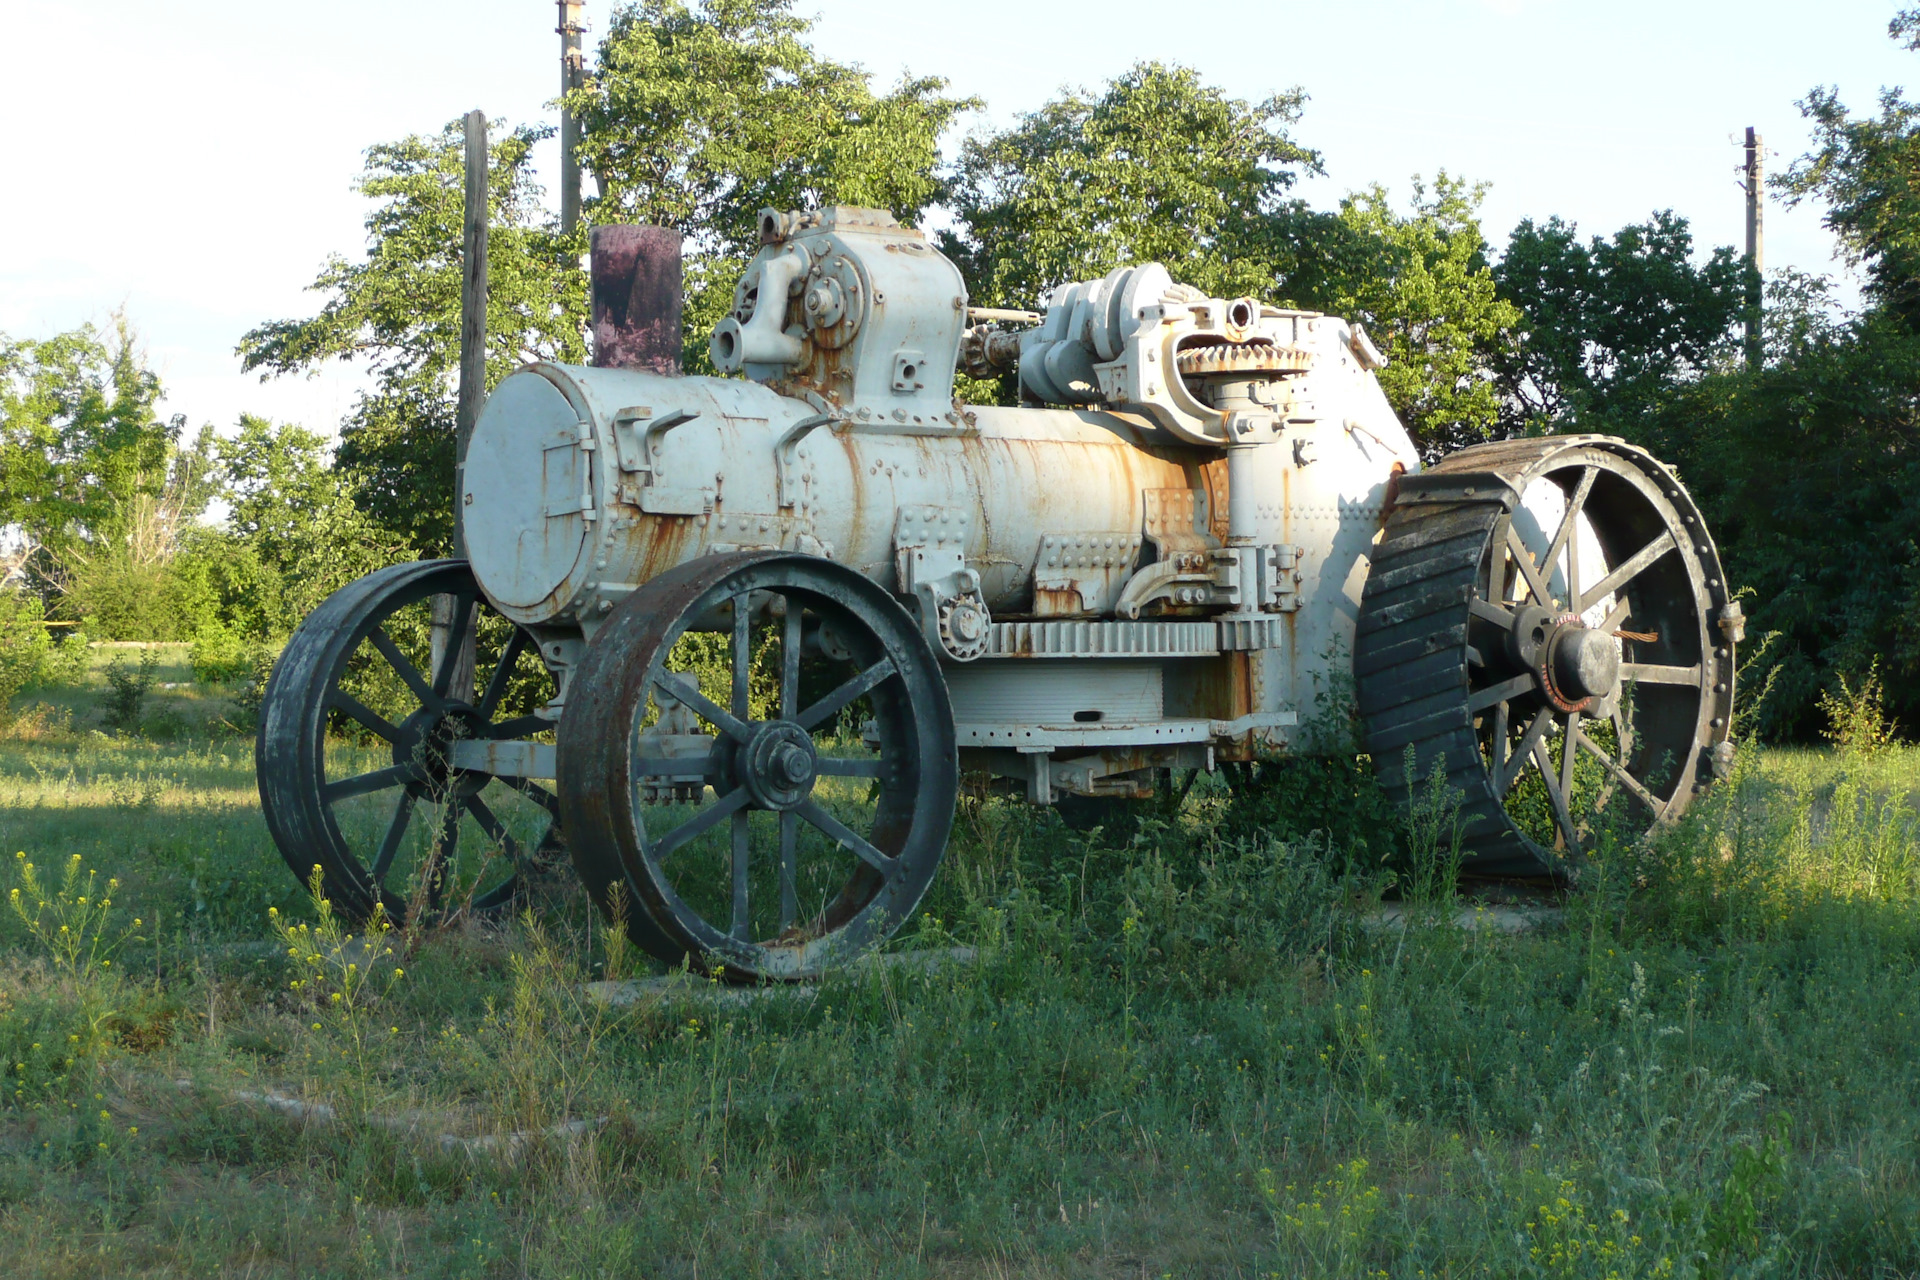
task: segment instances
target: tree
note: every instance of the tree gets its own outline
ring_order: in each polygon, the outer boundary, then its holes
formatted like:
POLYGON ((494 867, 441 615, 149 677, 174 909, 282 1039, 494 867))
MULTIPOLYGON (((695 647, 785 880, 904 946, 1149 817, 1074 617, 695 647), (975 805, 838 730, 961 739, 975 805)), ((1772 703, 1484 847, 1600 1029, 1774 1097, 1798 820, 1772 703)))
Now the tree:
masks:
POLYGON ((1541 225, 1528 218, 1516 227, 1493 273, 1500 297, 1517 307, 1521 318, 1508 341, 1495 348, 1493 362, 1504 434, 1520 434, 1530 429, 1597 430, 1641 436, 1645 415, 1662 403, 1677 383, 1699 376, 1732 351, 1735 327, 1742 318, 1752 283, 1751 269, 1727 246, 1716 248, 1706 263, 1696 266, 1688 221, 1669 210, 1583 244, 1574 225, 1552 217, 1541 225))
POLYGON ((876 95, 862 69, 823 58, 804 41, 812 21, 793 15, 790 0, 708 0, 697 8, 669 0, 643 0, 615 11, 589 84, 566 99, 583 127, 578 156, 597 181, 598 194, 586 202, 587 214, 595 222, 640 222, 679 230, 686 239, 688 367, 706 370, 706 334, 732 304, 734 283, 758 244, 758 213, 765 206, 784 210, 842 203, 887 209, 910 226, 940 194, 938 140, 958 113, 978 104, 942 96, 945 80, 907 77, 888 94, 876 95))
POLYGON ((1204 84, 1190 68, 1148 62, 1137 65, 1095 95, 1072 92, 1026 115, 1006 132, 967 140, 962 149, 951 204, 958 228, 941 236, 942 247, 961 267, 974 297, 989 305, 1036 307, 1045 291, 1066 282, 1100 277, 1117 266, 1157 260, 1177 279, 1221 296, 1271 296, 1277 279, 1288 272, 1291 243, 1275 223, 1300 172, 1319 172, 1318 156, 1292 142, 1285 130, 1298 119, 1306 96, 1296 89, 1251 105, 1204 84))
POLYGON ((54 565, 119 531, 137 497, 158 497, 166 487, 169 461, 185 420, 157 421, 153 411, 161 390, 157 376, 142 363, 133 329, 124 317, 116 317, 112 334, 104 337, 90 325, 40 341, 0 339, 0 528, 15 527, 33 544, 44 549, 54 565))
POLYGON ((406 554, 394 534, 379 527, 354 504, 348 473, 331 465, 324 439, 297 426, 276 424, 244 414, 233 437, 211 441, 211 452, 228 514, 221 528, 199 527, 190 532, 173 570, 177 593, 196 602, 186 633, 201 645, 239 656, 248 642, 281 640, 335 589, 406 554))
MULTIPOLYGON (((377 203, 367 219, 368 251, 361 262, 332 256, 310 288, 327 298, 316 316, 265 323, 246 333, 238 346, 244 368, 267 377, 312 371, 331 360, 366 361, 377 385, 361 397, 343 427, 338 463, 353 474, 356 502, 379 525, 397 533, 415 555, 445 554, 451 543, 455 400, 458 376, 464 203, 464 130, 458 120, 433 137, 414 136, 371 148, 357 189, 377 203)), ((531 147, 551 130, 497 125, 490 146, 486 381, 490 387, 520 364, 537 359, 585 360, 586 281, 578 265, 582 239, 560 234, 543 213, 531 169, 531 147)))
MULTIPOLYGON (((1865 271, 1867 297, 1912 328, 1920 328, 1920 186, 1914 178, 1920 167, 1920 104, 1909 102, 1900 88, 1882 90, 1877 117, 1853 118, 1831 87, 1816 87, 1798 105, 1811 125, 1813 148, 1772 181, 1791 205, 1815 198, 1825 205, 1824 223, 1838 238, 1849 263, 1865 271)), ((1920 10, 1905 10, 1892 21, 1889 34, 1905 39, 1909 48, 1920 48, 1920 10)))
MULTIPOLYGON (((1920 340, 1891 312, 1876 310, 1841 324, 1794 321, 1792 347, 1776 342, 1760 370, 1733 368, 1678 386, 1653 423, 1660 452, 1679 467, 1722 549, 1730 582, 1752 591, 1750 635, 1778 632, 1748 693, 1774 681, 1756 724, 1767 737, 1811 739, 1818 728, 1817 699, 1841 677, 1867 673, 1877 657, 1894 678, 1887 682, 1889 710, 1906 726, 1920 725, 1920 691, 1911 677, 1920 671, 1920 506, 1911 499, 1920 482, 1920 340)), ((1778 287, 1769 291, 1770 314, 1793 301, 1778 287)))
POLYGON ((1485 189, 1441 172, 1430 187, 1416 177, 1408 210, 1397 211, 1380 185, 1344 198, 1337 215, 1296 215, 1295 270, 1283 285, 1295 304, 1327 311, 1363 325, 1389 362, 1378 374, 1388 399, 1426 455, 1433 457, 1491 436, 1498 417, 1498 399, 1490 362, 1520 318, 1515 306, 1498 295, 1477 213, 1485 189))

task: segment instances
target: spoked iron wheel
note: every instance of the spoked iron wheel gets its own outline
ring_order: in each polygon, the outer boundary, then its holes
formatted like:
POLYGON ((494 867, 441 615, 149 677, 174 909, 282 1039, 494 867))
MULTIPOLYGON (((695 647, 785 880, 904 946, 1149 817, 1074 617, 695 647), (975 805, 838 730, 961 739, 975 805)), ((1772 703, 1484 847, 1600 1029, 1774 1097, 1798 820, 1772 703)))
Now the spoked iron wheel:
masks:
POLYGON ((497 739, 530 739, 553 728, 547 720, 506 710, 515 697, 525 704, 529 685, 550 692, 551 684, 526 633, 490 613, 465 561, 441 560, 398 565, 367 575, 334 593, 301 624, 277 662, 265 690, 255 751, 258 782, 268 828, 288 865, 304 883, 319 865, 329 898, 351 918, 365 918, 380 903, 389 919, 403 919, 409 904, 490 912, 510 902, 520 885, 530 846, 557 849, 557 801, 550 791, 525 777, 495 775, 473 747, 497 739), (453 597, 451 639, 436 662, 429 655, 429 612, 435 596, 453 597), (468 636, 477 636, 473 669, 458 660, 468 636))
POLYGON ((1578 870, 1571 858, 1592 842, 1597 814, 1622 814, 1639 830, 1677 815, 1728 763, 1734 656, 1742 621, 1699 513, 1672 473, 1639 449, 1607 437, 1561 437, 1478 446, 1455 454, 1421 475, 1406 477, 1371 563, 1358 625, 1354 668, 1370 748, 1388 792, 1404 804, 1443 761, 1446 781, 1459 795, 1469 871, 1494 875, 1566 875, 1578 870))
POLYGON ((907 612, 879 586, 827 560, 779 551, 707 556, 653 579, 621 604, 591 641, 573 681, 558 737, 560 794, 574 863, 595 897, 636 943, 668 962, 722 967, 736 981, 808 977, 890 936, 916 907, 943 855, 959 787, 955 733, 947 692, 932 649, 907 612))

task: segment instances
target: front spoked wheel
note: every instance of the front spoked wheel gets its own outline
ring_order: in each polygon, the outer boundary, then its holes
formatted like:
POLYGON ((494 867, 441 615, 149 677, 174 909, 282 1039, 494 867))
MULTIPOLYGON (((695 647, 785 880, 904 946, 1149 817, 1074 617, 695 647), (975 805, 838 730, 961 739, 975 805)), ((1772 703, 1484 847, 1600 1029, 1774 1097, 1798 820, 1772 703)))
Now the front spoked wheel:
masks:
POLYGON ((559 734, 560 794, 576 868, 609 915, 622 921, 631 939, 665 961, 719 967, 737 981, 808 977, 891 936, 917 905, 944 853, 959 783, 952 713, 936 659, 918 627, 891 595, 852 571, 816 557, 752 551, 696 561, 652 580, 621 605, 596 634, 580 665, 559 734))
POLYGON ((390 920, 404 919, 410 909, 496 911, 513 900, 536 853, 558 849, 557 798, 545 786, 499 764, 528 761, 534 744, 551 739, 552 723, 529 713, 552 688, 527 634, 490 611, 465 561, 443 560, 398 565, 367 575, 335 593, 301 624, 276 663, 263 697, 255 767, 268 829, 289 867, 304 883, 319 866, 326 892, 344 915, 365 919, 379 906, 390 920), (434 653, 430 616, 435 597, 452 602, 442 652, 434 653), (473 665, 461 658, 471 638, 473 665))

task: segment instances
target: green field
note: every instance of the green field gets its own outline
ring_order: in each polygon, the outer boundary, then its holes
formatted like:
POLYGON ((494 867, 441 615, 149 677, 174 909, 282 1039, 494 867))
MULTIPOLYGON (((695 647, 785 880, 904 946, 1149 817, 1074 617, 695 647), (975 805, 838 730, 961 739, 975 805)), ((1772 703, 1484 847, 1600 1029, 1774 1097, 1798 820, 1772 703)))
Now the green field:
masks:
POLYGON ((747 996, 695 979, 613 1008, 589 999, 586 982, 652 971, 616 948, 568 879, 544 884, 518 920, 392 933, 371 949, 335 938, 268 842, 229 695, 192 685, 182 649, 165 650, 140 733, 99 728, 107 650, 96 649, 82 688, 29 693, 0 744, 0 888, 20 887, 29 861, 47 902, 35 935, 15 912, 0 913, 0 1276, 173 1276, 1895 1276, 1920 1274, 1920 839, 1915 829, 1920 752, 1749 751, 1734 781, 1651 847, 1610 847, 1546 926, 1524 934, 1457 926, 1444 890, 1412 897, 1404 929, 1380 923, 1384 875, 1358 873, 1325 838, 1276 839, 1273 815, 1204 786, 1165 822, 1109 838, 1000 801, 964 805, 936 890, 896 947, 942 961, 866 965, 804 990, 747 996))

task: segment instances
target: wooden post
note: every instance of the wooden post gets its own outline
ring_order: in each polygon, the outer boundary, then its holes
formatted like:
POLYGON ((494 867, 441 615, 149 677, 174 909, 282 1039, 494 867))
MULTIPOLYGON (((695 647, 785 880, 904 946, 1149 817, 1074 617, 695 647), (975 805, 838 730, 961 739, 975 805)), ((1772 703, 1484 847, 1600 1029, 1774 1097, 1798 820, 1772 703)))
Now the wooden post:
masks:
MULTIPOLYGON (((1756 277, 1763 269, 1763 181, 1764 149, 1761 136, 1753 127, 1745 130, 1745 166, 1742 184, 1746 197, 1746 257, 1753 267, 1756 277)), ((1763 359, 1762 298, 1761 286, 1756 279, 1750 290, 1745 325, 1746 360, 1749 368, 1758 369, 1763 359)))
POLYGON ((489 159, 486 118, 478 109, 465 116, 465 200, 461 324, 461 346, 456 420, 455 555, 464 557, 464 472, 467 449, 485 392, 488 282, 487 248, 489 159))
MULTIPOLYGON (((563 106, 560 137, 561 159, 561 230, 570 234, 578 225, 581 208, 580 171, 576 150, 579 134, 578 122, 572 112, 563 106)), ((585 84, 582 38, 584 27, 580 15, 585 0, 556 0, 559 20, 557 30, 561 38, 561 88, 563 96, 585 84)))
MULTIPOLYGON (((485 393, 488 277, 487 258, 489 160, 486 117, 476 109, 465 116, 465 202, 463 226, 460 358, 456 408, 453 541, 454 557, 464 559, 465 463, 469 443, 485 393)), ((431 657, 434 671, 439 671, 457 601, 451 596, 434 597, 431 608, 431 657)), ((472 698, 475 655, 473 631, 469 626, 459 663, 448 686, 450 698, 464 702, 472 698)))

